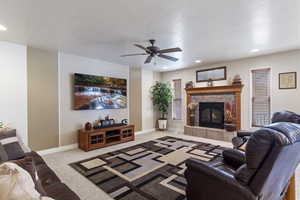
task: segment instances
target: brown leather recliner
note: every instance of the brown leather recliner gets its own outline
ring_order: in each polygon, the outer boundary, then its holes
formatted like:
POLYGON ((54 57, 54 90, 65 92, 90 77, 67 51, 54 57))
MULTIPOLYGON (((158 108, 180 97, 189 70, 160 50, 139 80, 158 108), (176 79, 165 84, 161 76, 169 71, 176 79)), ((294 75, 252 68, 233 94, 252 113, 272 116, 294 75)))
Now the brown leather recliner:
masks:
POLYGON ((248 141, 245 152, 233 150, 224 151, 223 168, 194 159, 191 159, 186 162, 187 168, 185 172, 185 176, 187 180, 187 186, 186 191, 188 200, 279 200, 283 199, 290 180, 296 168, 300 161, 300 125, 288 122, 278 122, 265 127, 258 130, 253 133, 248 141), (231 170, 223 170, 227 168, 231 170))

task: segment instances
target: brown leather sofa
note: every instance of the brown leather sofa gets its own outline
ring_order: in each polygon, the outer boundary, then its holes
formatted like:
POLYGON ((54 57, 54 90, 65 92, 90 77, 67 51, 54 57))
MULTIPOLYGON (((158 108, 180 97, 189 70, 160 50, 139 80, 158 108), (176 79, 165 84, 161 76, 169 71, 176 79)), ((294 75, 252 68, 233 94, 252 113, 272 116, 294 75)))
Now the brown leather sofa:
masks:
POLYGON ((80 198, 71 190, 63 183, 61 181, 56 175, 47 165, 41 156, 40 156, 35 152, 29 152, 31 153, 26 153, 24 158, 17 160, 13 161, 24 169, 29 172, 29 173, 32 177, 34 181, 36 186, 36 190, 44 196, 47 196, 52 198, 56 200, 80 200, 80 198))
POLYGON ((245 152, 232 149, 223 151, 223 159, 219 164, 213 163, 206 163, 195 159, 191 159, 186 162, 187 168, 185 175, 187 182, 186 192, 188 200, 279 200, 283 199, 289 184, 291 178, 300 161, 300 125, 295 123, 285 122, 278 122, 255 131, 251 136, 248 141, 245 152))

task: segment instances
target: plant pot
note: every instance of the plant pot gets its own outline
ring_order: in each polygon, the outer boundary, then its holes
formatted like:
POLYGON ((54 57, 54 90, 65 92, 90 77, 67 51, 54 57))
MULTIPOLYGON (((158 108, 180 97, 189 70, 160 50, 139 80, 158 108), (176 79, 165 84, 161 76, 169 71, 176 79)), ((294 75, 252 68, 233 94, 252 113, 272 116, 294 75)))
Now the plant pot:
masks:
POLYGON ((159 119, 158 122, 158 126, 159 130, 166 130, 167 128, 167 120, 165 119, 159 119))

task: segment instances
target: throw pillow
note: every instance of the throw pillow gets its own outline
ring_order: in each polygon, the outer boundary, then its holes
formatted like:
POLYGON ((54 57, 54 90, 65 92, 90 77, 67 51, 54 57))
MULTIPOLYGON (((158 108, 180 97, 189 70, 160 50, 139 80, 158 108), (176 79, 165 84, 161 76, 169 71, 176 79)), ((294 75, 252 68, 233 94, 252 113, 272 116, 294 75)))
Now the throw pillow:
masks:
POLYGON ((42 195, 46 196, 46 193, 43 187, 40 179, 39 179, 37 170, 34 159, 30 156, 26 156, 25 158, 17 160, 11 161, 9 162, 12 162, 23 168, 25 170, 30 174, 33 180, 35 185, 35 189, 42 195))
POLYGON ((2 164, 4 162, 8 161, 8 156, 4 148, 1 144, 0 142, 0 164, 2 164))
POLYGON ((23 200, 39 200, 41 196, 40 195, 35 189, 35 186, 33 181, 29 173, 14 163, 11 163, 7 162, 1 165, 0 166, 0 199, 18 200, 22 199, 23 200))
POLYGON ((1 132, 0 135, 0 142, 2 145, 5 151, 8 156, 8 160, 16 160, 24 157, 25 155, 25 154, 21 146, 17 137, 16 132, 15 130, 9 130, 11 131, 1 132))

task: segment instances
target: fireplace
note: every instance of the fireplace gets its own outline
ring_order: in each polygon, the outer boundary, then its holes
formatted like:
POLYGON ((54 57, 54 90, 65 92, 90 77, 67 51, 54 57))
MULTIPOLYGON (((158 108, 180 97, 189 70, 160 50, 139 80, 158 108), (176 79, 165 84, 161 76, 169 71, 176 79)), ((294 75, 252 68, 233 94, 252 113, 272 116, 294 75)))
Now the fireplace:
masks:
POLYGON ((224 102, 200 102, 199 105, 199 126, 203 127, 218 128, 223 129, 224 127, 224 102))

